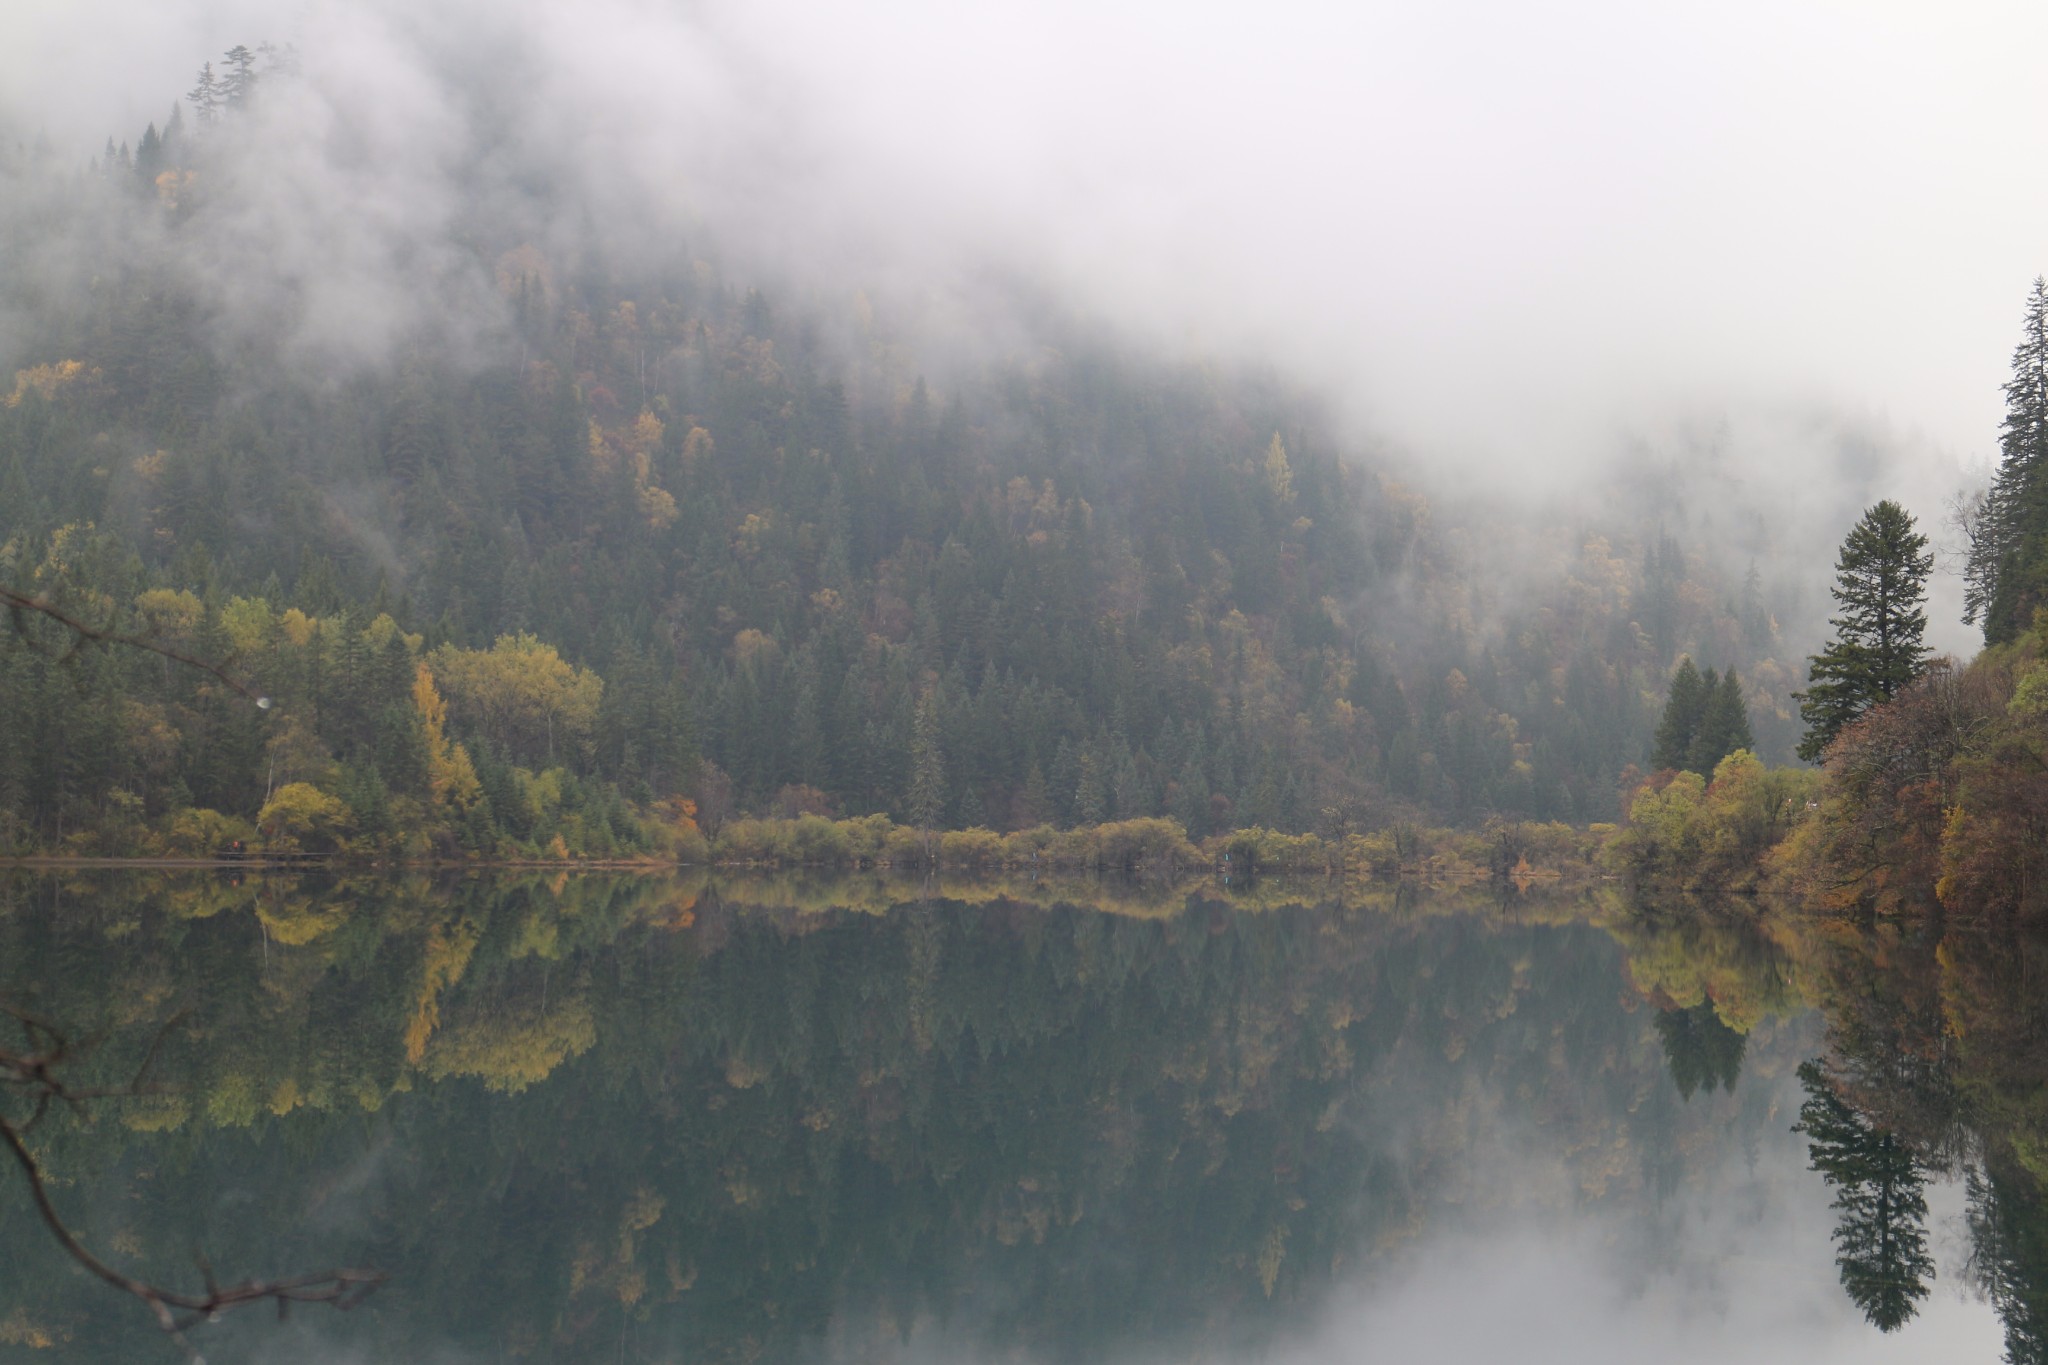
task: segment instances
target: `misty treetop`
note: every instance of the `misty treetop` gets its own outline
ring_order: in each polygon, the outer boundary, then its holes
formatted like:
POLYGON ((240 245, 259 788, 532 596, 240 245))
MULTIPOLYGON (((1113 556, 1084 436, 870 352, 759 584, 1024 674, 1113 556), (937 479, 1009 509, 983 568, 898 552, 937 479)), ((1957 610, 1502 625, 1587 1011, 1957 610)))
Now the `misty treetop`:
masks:
POLYGON ((1733 667, 1719 677, 1711 667, 1702 676, 1688 656, 1674 672, 1658 727, 1651 761, 1653 769, 1690 771, 1704 777, 1711 776, 1722 759, 1739 750, 1752 750, 1755 746, 1742 686, 1733 667))
MULTIPOLYGON (((1672 659, 1694 650, 1740 665, 1758 695, 1782 697, 1791 678, 1757 580, 1738 586, 1644 515, 1540 529, 1536 569, 1502 575, 1469 557, 1492 527, 1449 524, 1422 498, 1333 446, 1315 404, 1266 376, 1149 359, 1092 324, 1016 305, 1036 344, 933 366, 865 300, 770 299, 726 280, 717 263, 539 245, 487 220, 417 246, 488 290, 477 317, 421 320, 387 356, 309 371, 301 326, 315 295, 265 283, 306 263, 265 260, 235 210, 260 189, 238 157, 269 103, 217 93, 218 128, 177 116, 153 142, 147 187, 130 154, 87 175, 14 167, 37 211, 0 214, 0 295, 28 325, 0 405, 0 531, 9 577, 133 616, 147 593, 189 594, 194 640, 233 659, 233 605, 334 625, 334 650, 386 617, 408 651, 358 694, 280 685, 274 712, 218 716, 234 743, 208 746, 187 733, 199 696, 151 663, 95 659, 55 669, 10 641, 0 675, 20 706, 103 735, 64 775, 0 777, 12 843, 33 846, 113 821, 125 801, 158 823, 187 805, 252 820, 275 789, 268 752, 313 736, 334 762, 309 781, 374 825, 380 788, 420 798, 414 665, 427 662, 486 791, 511 771, 568 773, 599 806, 687 797, 749 809, 883 812, 920 826, 1013 828, 1166 815, 1196 837, 1248 825, 1301 830, 1341 821, 1510 815, 1583 821, 1616 815, 1623 771, 1642 759, 1672 659), (496 657, 604 681, 551 707, 480 702, 455 681, 453 650, 496 657), (139 714, 112 699, 163 707, 184 762, 142 765, 139 714), (93 273, 44 268, 59 237, 101 261, 93 273), (222 241, 236 242, 247 269, 233 289, 219 275, 222 241)), ((1765 750, 1786 747, 1791 718, 1781 705, 1754 717, 1765 750)), ((0 768, 25 774, 51 761, 15 737, 0 768)), ((494 821, 450 827, 487 847, 494 821)))
POLYGON ((2006 411, 2000 430, 2000 459, 1989 491, 1963 511, 1967 542, 1965 621, 1981 621, 1987 645, 2011 642, 2033 622, 2035 612, 2048 604, 2048 280, 2037 278, 2027 301, 2021 341, 2014 351, 2011 377, 2005 385, 2006 411))
POLYGON ((1921 673, 1932 651, 1924 644, 1926 581, 1935 561, 1927 537, 1916 530, 1913 517, 1896 503, 1886 499, 1871 507, 1845 537, 1837 562, 1837 580, 1832 592, 1842 614, 1833 619, 1836 637, 1810 661, 1809 687, 1798 699, 1807 732, 1799 747, 1799 756, 1810 761, 1820 759, 1841 729, 1875 706, 1890 700, 1921 673))

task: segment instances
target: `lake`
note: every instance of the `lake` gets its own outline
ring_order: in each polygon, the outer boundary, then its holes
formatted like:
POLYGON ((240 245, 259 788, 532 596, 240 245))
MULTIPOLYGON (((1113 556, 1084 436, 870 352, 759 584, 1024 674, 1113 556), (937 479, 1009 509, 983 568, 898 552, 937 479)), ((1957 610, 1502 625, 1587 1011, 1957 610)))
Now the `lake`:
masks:
MULTIPOLYGON (((222 1281, 373 1266, 389 1280, 358 1308, 247 1306, 189 1334, 213 1361, 702 1362, 1998 1361, 2040 1359, 2048 1279, 2032 990, 2002 983, 2011 945, 1973 949, 1894 927, 1825 925, 1752 904, 1633 907, 1615 890, 1557 895, 1272 883, 1237 886, 548 873, 344 878, 202 872, 0 873, 0 999, 48 1021, 70 1040, 69 1084, 134 1091, 53 1111, 28 1135, 59 1213, 98 1256, 154 1283, 196 1290, 200 1253, 222 1281)), ((36 1217, 20 1172, 0 1172, 0 1360, 179 1361, 143 1304, 83 1274, 36 1217)), ((19 1087, 0 1114, 26 1120, 19 1087)))

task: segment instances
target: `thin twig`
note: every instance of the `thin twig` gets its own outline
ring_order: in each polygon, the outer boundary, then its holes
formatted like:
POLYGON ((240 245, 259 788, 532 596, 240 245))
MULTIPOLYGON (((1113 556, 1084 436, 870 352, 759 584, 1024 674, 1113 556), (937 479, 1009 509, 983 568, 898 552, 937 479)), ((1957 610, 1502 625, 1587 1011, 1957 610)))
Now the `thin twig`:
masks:
POLYGON ((323 1273, 219 1285, 206 1258, 196 1256, 205 1289, 203 1294, 180 1293, 130 1276, 97 1258, 68 1227, 50 1199, 47 1177, 24 1138, 56 1102, 80 1112, 86 1099, 148 1093, 140 1087, 177 1015, 160 1027, 130 1088, 120 1091, 72 1090, 56 1071, 73 1053, 68 1037, 54 1025, 15 1006, 0 1003, 0 1015, 12 1016, 21 1026, 31 1051, 18 1053, 0 1049, 0 1082, 33 1091, 35 1098, 30 1117, 19 1124, 0 1113, 0 1144, 10 1150, 27 1181, 38 1216, 64 1252, 95 1278, 142 1301, 168 1336, 196 1362, 203 1359, 184 1334, 187 1330, 235 1308, 264 1301, 276 1302, 281 1316, 290 1303, 326 1303, 344 1311, 357 1305, 388 1278, 376 1269, 339 1269, 323 1273))
POLYGON ((35 613, 55 622, 71 632, 79 640, 137 648, 209 674, 239 694, 266 707, 268 699, 218 665, 185 653, 145 636, 115 631, 109 626, 94 626, 48 600, 0 584, 0 604, 13 618, 16 634, 27 641, 25 614, 35 613))

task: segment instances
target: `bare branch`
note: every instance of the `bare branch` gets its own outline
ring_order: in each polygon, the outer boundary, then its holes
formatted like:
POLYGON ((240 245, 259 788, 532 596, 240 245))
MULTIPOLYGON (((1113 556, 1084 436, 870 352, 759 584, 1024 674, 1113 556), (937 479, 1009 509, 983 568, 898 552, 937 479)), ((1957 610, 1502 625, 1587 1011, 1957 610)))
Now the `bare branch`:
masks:
POLYGON ((187 1330, 235 1308, 266 1301, 276 1304, 281 1317, 291 1303, 325 1303, 344 1311, 357 1305, 388 1278, 376 1269, 338 1269, 322 1273, 220 1285, 204 1256, 196 1257, 204 1286, 202 1294, 182 1293, 125 1274, 93 1254, 66 1225, 50 1198, 46 1176, 25 1138, 56 1102, 80 1112, 86 1099, 145 1093, 142 1083, 176 1017, 160 1027, 131 1086, 124 1090, 75 1090, 67 1086, 56 1070, 74 1054, 66 1035, 50 1023, 12 1005, 0 1004, 0 1013, 12 1017, 21 1025, 29 1050, 17 1053, 0 1048, 0 1083, 27 1089, 35 1096, 29 1118, 19 1123, 0 1112, 0 1145, 9 1149, 27 1181, 39 1219, 66 1254, 94 1277, 144 1303, 158 1324, 195 1362, 203 1359, 184 1334, 187 1330))
POLYGON ((77 641, 120 645, 140 649, 208 674, 264 709, 269 708, 270 700, 220 666, 170 647, 146 636, 116 631, 110 626, 95 626, 48 600, 0 584, 0 605, 12 616, 17 635, 27 640, 26 619, 29 614, 39 615, 57 623, 72 633, 77 641))

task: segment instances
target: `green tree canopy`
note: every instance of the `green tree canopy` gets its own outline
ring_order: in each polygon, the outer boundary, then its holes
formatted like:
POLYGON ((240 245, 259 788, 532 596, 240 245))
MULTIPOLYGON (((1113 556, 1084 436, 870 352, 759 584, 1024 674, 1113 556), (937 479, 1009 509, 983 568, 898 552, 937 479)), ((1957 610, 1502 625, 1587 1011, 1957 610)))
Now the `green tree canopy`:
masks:
POLYGON ((1809 1136, 1810 1165, 1835 1189, 1837 1263, 1845 1290, 1873 1325, 1886 1332, 1896 1330, 1916 1315, 1918 1301, 1925 1298, 1936 1267, 1927 1249, 1925 1179, 1909 1150, 1893 1132, 1873 1126, 1835 1092, 1819 1064, 1807 1061, 1798 1072, 1808 1096, 1794 1130, 1809 1136))
POLYGON ((1808 690, 1798 696, 1806 733, 1797 752, 1807 761, 1818 761, 1841 729, 1881 702, 1887 701, 1920 674, 1930 652, 1924 641, 1926 579, 1934 564, 1926 535, 1916 532, 1914 518, 1895 502, 1884 500, 1867 510, 1845 539, 1837 560, 1837 580, 1832 593, 1842 612, 1831 621, 1836 637, 1810 661, 1808 690))
POLYGON ((1655 737, 1651 764, 1657 769, 1691 771, 1710 779, 1718 763, 1732 752, 1756 748, 1741 685, 1732 666, 1724 676, 1710 669, 1702 675, 1689 657, 1682 660, 1671 681, 1664 710, 1655 737))
POLYGON ((1694 1006, 1664 1010, 1654 1019, 1673 1082, 1685 1100, 1690 1101, 1696 1092, 1712 1093, 1718 1087, 1732 1093, 1740 1072, 1748 1037, 1722 1021, 1710 1000, 1694 1006))
POLYGON ((492 741, 513 754, 554 764, 558 744, 581 745, 591 735, 603 699, 603 681, 593 671, 567 663, 552 646, 529 634, 500 636, 489 651, 441 646, 428 659, 436 681, 445 689, 451 711, 480 728, 492 741))
POLYGON ((1682 659, 1670 682, 1666 705, 1656 733, 1651 766, 1659 769, 1688 769, 1693 742, 1705 714, 1709 693, 1709 686, 1689 656, 1682 659))
POLYGON ((1965 622, 1981 620, 1987 645, 2010 642, 2031 623, 2035 609, 2048 603, 2048 282, 2037 277, 2028 299, 2022 338, 2014 353, 2011 379, 2005 384, 2006 410, 2000 433, 2001 460, 1989 492, 1964 520, 1969 543, 1965 579, 1965 622))
POLYGON ((1690 744, 1685 768, 1711 778, 1722 759, 1739 750, 1754 750, 1755 745, 1742 688, 1735 670, 1731 668, 1716 681, 1712 669, 1706 674, 1700 720, 1690 744))

